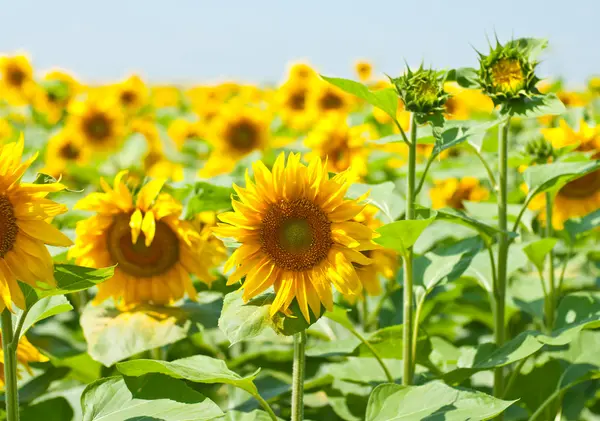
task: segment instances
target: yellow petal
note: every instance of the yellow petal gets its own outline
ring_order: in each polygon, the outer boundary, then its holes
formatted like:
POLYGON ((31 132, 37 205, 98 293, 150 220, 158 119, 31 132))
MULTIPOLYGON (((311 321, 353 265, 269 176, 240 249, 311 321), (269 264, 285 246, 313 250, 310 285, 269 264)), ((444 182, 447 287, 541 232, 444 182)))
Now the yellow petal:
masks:
POLYGON ((142 225, 142 213, 139 208, 131 216, 129 225, 131 229, 132 244, 136 243, 139 237, 141 231, 142 225))
POLYGON ((145 244, 147 248, 151 245, 155 235, 156 227, 154 215, 152 211, 147 211, 143 219, 141 228, 144 233, 145 237, 145 244))

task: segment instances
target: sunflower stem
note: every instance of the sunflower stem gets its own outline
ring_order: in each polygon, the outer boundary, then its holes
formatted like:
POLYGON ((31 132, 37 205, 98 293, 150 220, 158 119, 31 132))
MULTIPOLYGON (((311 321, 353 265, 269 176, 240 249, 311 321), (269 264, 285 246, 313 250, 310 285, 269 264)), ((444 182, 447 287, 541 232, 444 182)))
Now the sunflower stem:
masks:
MULTIPOLYGON (((548 254, 548 261, 549 271, 548 275, 549 287, 548 294, 546 298, 545 309, 546 328, 550 333, 554 327, 555 316, 556 290, 555 279, 554 254, 552 249, 548 254)), ((553 211, 553 202, 551 193, 547 192, 546 195, 546 230, 545 234, 547 238, 551 238, 554 235, 552 223, 553 211)))
MULTIPOLYGON (((493 301, 494 315, 494 333, 495 343, 497 347, 501 347, 505 341, 505 304, 507 281, 507 266, 509 244, 507 204, 508 200, 508 136, 510 125, 510 120, 507 120, 499 132, 498 143, 498 167, 499 171, 498 178, 498 190, 497 201, 499 226, 498 243, 497 275, 493 289, 494 303, 493 301)), ((504 393, 504 369, 500 367, 494 371, 494 396, 501 398, 504 393)), ((496 419, 503 420, 503 415, 499 415, 496 419)))
MULTIPOLYGON (((413 247, 408 248, 404 257, 404 284, 403 299, 404 303, 403 310, 403 374, 402 385, 411 385, 413 378, 413 357, 412 353, 413 315, 413 247)), ((416 114, 413 112, 411 120, 411 141, 409 145, 409 155, 408 164, 406 214, 406 219, 410 220, 414 219, 415 207, 415 184, 416 162, 417 134, 416 114)))
POLYGON ((305 363, 306 332, 304 330, 293 335, 294 341, 293 370, 292 387, 291 417, 291 421, 303 421, 304 417, 304 407, 303 403, 304 389, 305 363))
POLYGON ((14 343, 14 337, 12 321, 12 315, 7 308, 2 312, 1 319, 2 343, 4 358, 5 393, 6 409, 6 421, 19 421, 19 404, 17 380, 17 362, 16 353, 18 342, 14 343))

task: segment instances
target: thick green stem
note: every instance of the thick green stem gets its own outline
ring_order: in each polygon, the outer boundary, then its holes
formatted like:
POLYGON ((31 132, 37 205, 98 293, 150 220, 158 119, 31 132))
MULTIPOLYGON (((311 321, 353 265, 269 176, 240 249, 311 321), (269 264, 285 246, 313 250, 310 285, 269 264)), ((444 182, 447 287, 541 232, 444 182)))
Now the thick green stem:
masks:
MULTIPOLYGON (((554 326, 555 319, 556 295, 554 259, 554 254, 552 250, 548 254, 548 265, 549 269, 548 278, 549 285, 548 296, 546 297, 545 308, 545 317, 546 327, 549 332, 551 332, 554 326)), ((553 209, 553 205, 552 194, 547 192, 546 195, 546 237, 551 238, 554 234, 552 225, 553 209)))
MULTIPOLYGON (((413 378, 413 361, 412 346, 413 312, 413 248, 409 247, 404 257, 404 264, 403 321, 403 385, 411 385, 413 378)), ((409 152, 406 199, 406 220, 412 220, 415 216, 415 178, 416 162, 417 130, 416 117, 413 112, 411 123, 411 142, 409 146, 409 152)))
POLYGON ((14 342, 14 336, 12 322, 12 315, 7 308, 2 312, 1 319, 2 342, 4 357, 5 395, 6 407, 6 421, 19 421, 19 404, 17 380, 17 363, 16 352, 18 344, 18 340, 14 342))
MULTIPOLYGON (((510 119, 503 126, 499 132, 498 145, 498 168, 499 172, 498 181, 498 190, 497 201, 499 226, 498 245, 497 272, 496 282, 493 289, 494 295, 494 335, 496 346, 501 347, 505 341, 505 303, 507 282, 508 256, 509 241, 508 230, 508 216, 507 212, 508 192, 508 136, 510 124, 510 119)), ((501 366, 494 371, 494 396, 498 397, 502 397, 504 390, 504 369, 501 366)), ((502 421, 503 417, 500 415, 497 419, 502 421)))
POLYGON ((292 384, 291 420, 292 421, 303 421, 304 417, 304 407, 303 403, 305 368, 305 356, 306 334, 305 330, 295 334, 294 335, 293 375, 292 384))

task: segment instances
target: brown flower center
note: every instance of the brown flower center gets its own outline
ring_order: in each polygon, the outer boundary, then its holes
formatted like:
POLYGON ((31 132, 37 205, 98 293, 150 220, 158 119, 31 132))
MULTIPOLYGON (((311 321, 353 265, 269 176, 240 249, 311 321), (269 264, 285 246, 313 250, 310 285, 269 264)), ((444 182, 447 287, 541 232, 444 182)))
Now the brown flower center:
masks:
POLYGON ((12 249, 16 241, 18 230, 17 220, 14 214, 14 209, 8 198, 4 195, 0 195, 0 258, 4 257, 8 251, 12 249))
POLYGON ((7 80, 9 84, 15 87, 20 87, 24 82, 26 78, 26 74, 22 70, 22 69, 17 66, 11 66, 7 69, 6 76, 7 80))
POLYGON ((589 197, 600 190, 600 169, 575 180, 570 182, 561 188, 559 195, 569 198, 584 198, 589 197))
POLYGON ((84 130, 87 135, 92 141, 100 143, 106 140, 111 134, 111 126, 109 121, 107 117, 104 113, 96 113, 91 115, 84 119, 84 130))
POLYGON ((156 229, 154 238, 150 246, 145 246, 145 234, 141 232, 136 242, 132 243, 131 229, 129 224, 130 214, 119 214, 115 218, 107 233, 107 243, 108 251, 113 262, 118 264, 118 268, 128 274, 137 277, 149 277, 164 274, 174 266, 179 260, 179 241, 177 236, 167 224, 161 221, 156 221, 156 229))
POLYGON ((328 91, 325 95, 321 97, 320 102, 320 106, 323 110, 327 111, 332 110, 336 110, 342 108, 344 104, 343 100, 341 96, 332 91, 328 91))
POLYGON ((64 145, 60 148, 59 153, 61 157, 67 160, 75 160, 79 158, 80 154, 80 149, 76 147, 76 146, 69 142, 64 145))
POLYGON ((295 111, 301 111, 305 109, 306 97, 306 90, 300 90, 291 94, 288 99, 287 103, 290 108, 295 111))
POLYGON ((120 98, 123 105, 129 105, 133 104, 136 100, 137 95, 132 91, 126 90, 121 93, 120 98))
POLYGON ((283 200, 271 205, 263 219, 259 234, 262 249, 274 262, 277 267, 293 271, 303 271, 313 268, 325 259, 333 244, 331 237, 331 223, 322 209, 311 201, 303 198, 289 201, 283 200))
POLYGON ((249 152, 255 148, 259 140, 259 130, 256 125, 249 121, 243 120, 230 126, 227 132, 226 137, 230 146, 237 150, 244 152, 249 152))

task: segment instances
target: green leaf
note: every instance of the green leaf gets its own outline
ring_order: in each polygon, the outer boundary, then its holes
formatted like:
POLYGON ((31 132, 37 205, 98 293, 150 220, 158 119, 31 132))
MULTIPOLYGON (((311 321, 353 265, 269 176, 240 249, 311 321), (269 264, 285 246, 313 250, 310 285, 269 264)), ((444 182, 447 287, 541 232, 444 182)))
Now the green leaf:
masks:
MULTIPOLYGON (((63 367, 50 367, 43 373, 29 381, 19 389, 19 401, 21 405, 29 404, 41 396, 45 394, 53 382, 63 379, 71 371, 67 368, 63 367)), ((0 401, 5 402, 5 393, 0 396, 0 401)))
POLYGON ((74 411, 66 399, 61 397, 54 398, 43 400, 32 405, 22 408, 20 412, 20 421, 37 421, 41 420, 48 421, 71 421, 74 415, 74 411))
MULTIPOLYGON (((500 232, 497 227, 498 221, 497 203, 464 201, 463 203, 467 212, 471 217, 484 224, 491 227, 498 232, 500 232)), ((532 223, 536 216, 534 212, 528 209, 526 209, 521 217, 520 224, 529 231, 533 231, 532 223)), ((514 223, 522 208, 522 204, 509 204, 507 207, 507 219, 509 223, 514 223)))
POLYGON ((398 103, 398 97, 394 88, 387 88, 375 91, 371 91, 364 85, 358 82, 348 79, 328 77, 321 75, 323 79, 346 92, 356 96, 364 100, 368 103, 382 110, 395 120, 396 118, 398 103))
POLYGON ((192 357, 176 360, 171 362, 141 359, 119 363, 117 365, 117 369, 126 376, 134 376, 136 377, 151 373, 161 373, 176 379, 184 379, 192 382, 209 384, 220 383, 228 384, 239 388, 248 392, 255 397, 259 393, 253 381, 258 372, 246 377, 243 377, 228 369, 225 361, 202 355, 197 355, 192 357))
MULTIPOLYGON (((332 376, 337 380, 347 380, 356 383, 360 383, 369 384, 373 382, 386 382, 387 378, 376 358, 348 357, 345 361, 337 363, 328 364, 323 367, 324 371, 332 376)), ((398 359, 383 359, 384 363, 391 373, 394 379, 400 379, 402 376, 402 361, 398 359)))
POLYGON ((437 155, 444 151, 461 143, 467 141, 480 152, 483 140, 488 130, 504 122, 506 119, 498 119, 489 122, 469 121, 449 121, 445 123, 440 137, 436 139, 433 154, 437 155))
POLYGON ((271 417, 265 412, 260 410, 255 410, 251 412, 242 412, 234 410, 231 410, 226 413, 224 417, 221 421, 272 421, 271 417))
POLYGON ((347 193, 347 197, 354 199, 358 198, 370 190, 370 192, 366 202, 375 206, 380 209, 385 217, 381 219, 386 223, 394 221, 404 212, 405 200, 399 195, 393 182, 389 181, 384 183, 371 185, 367 184, 356 183, 351 186, 347 193))
POLYGON ((535 61, 542 52, 548 45, 548 40, 539 38, 521 38, 511 41, 506 44, 507 47, 517 47, 520 51, 522 53, 527 56, 530 61, 535 61))
POLYGON ((240 290, 227 294, 224 299, 223 308, 218 324, 220 328, 232 345, 241 341, 255 338, 261 335, 264 330, 272 326, 270 315, 270 306, 275 298, 275 294, 271 292, 267 292, 255 297, 245 304, 242 299, 243 291, 240 290))
MULTIPOLYGON (((35 323, 58 314, 70 311, 74 308, 72 306, 68 301, 64 295, 57 295, 43 298, 33 304, 29 307, 30 309, 25 318, 20 335, 21 338, 35 323)), ((23 311, 18 310, 14 319, 14 323, 22 317, 23 311)))
POLYGON ((563 114, 566 110, 565 106, 555 94, 551 93, 552 94, 540 95, 536 95, 526 99, 512 102, 507 104, 501 110, 502 115, 511 115, 526 119, 535 118, 550 115, 558 115, 563 114))
POLYGON ((403 220, 390 223, 378 228, 377 231, 381 236, 375 239, 375 242, 387 248, 394 250, 400 254, 405 255, 408 248, 412 247, 418 239, 421 234, 435 219, 437 215, 436 211, 425 210, 420 212, 423 219, 403 220))
MULTIPOLYGON (((402 359, 402 345, 403 347, 402 333, 403 325, 395 325, 382 328, 368 335, 367 341, 378 353, 381 358, 388 359, 402 359)), ((431 350, 431 344, 427 335, 421 333, 417 339, 417 361, 425 361, 431 350)), ((358 356, 366 358, 372 358, 373 354, 371 350, 364 344, 360 344, 358 348, 358 356)))
POLYGON ((544 238, 529 243, 522 248, 524 252, 540 273, 544 272, 543 271, 547 255, 550 253, 557 243, 558 240, 555 238, 544 238))
POLYGON ((202 181, 196 183, 194 186, 194 194, 190 199, 186 206, 186 211, 185 215, 186 219, 191 219, 197 214, 206 211, 221 211, 231 209, 231 196, 235 193, 231 185, 232 181, 229 181, 228 187, 214 184, 208 181, 202 181))
POLYGON ((376 387, 369 398, 365 421, 405 421, 442 419, 446 421, 462 421, 466 420, 475 421, 490 419, 501 413, 516 401, 501 400, 480 392, 452 388, 438 381, 419 386, 404 386, 393 384, 384 384, 376 387))
POLYGON ((200 393, 188 387, 184 382, 158 374, 151 374, 140 378, 126 379, 118 377, 110 377, 99 380, 89 385, 84 391, 82 397, 83 421, 122 421, 126 420, 179 421, 208 421, 224 415, 217 405, 200 393))
POLYGON ((478 232, 488 244, 491 242, 492 238, 502 231, 497 228, 471 217, 460 211, 450 208, 445 208, 436 210, 436 220, 441 221, 445 221, 461 225, 466 226, 478 232))
MULTIPOLYGON (((488 292, 492 292, 493 278, 492 272, 493 272, 490 259, 490 253, 485 249, 474 257, 469 267, 465 272, 464 275, 476 279, 488 292)), ((508 254, 508 274, 509 276, 516 271, 524 267, 528 261, 527 257, 523 251, 517 247, 510 247, 508 254)), ((494 256, 497 256, 497 245, 493 245, 492 250, 494 256)))
POLYGON ((164 307, 148 305, 142 305, 125 312, 120 311, 111 306, 110 301, 99 305, 89 305, 84 309, 81 319, 81 323, 88 346, 88 352, 93 358, 106 366, 110 366, 117 362, 142 352, 170 344, 185 338, 196 331, 198 324, 208 327, 215 327, 220 309, 220 300, 215 299, 215 294, 204 294, 199 297, 199 302, 190 302, 178 307, 164 307))
POLYGON ((564 229, 569 235, 571 241, 575 241, 578 237, 595 229, 600 226, 600 209, 597 210, 581 218, 573 219, 568 219, 564 224, 564 229))
POLYGON ((600 160, 595 161, 567 162, 560 162, 548 164, 530 166, 523 173, 524 179, 529 191, 526 201, 530 200, 534 196, 545 191, 556 192, 569 182, 584 176, 589 173, 600 169, 600 160))
MULTIPOLYGON (((345 339, 337 339, 329 341, 319 341, 308 346, 306 350, 306 355, 313 357, 324 357, 343 356, 352 354, 361 343, 360 339, 353 336, 345 339)), ((372 357, 372 352, 367 356, 372 357)))
POLYGON ((112 277, 114 273, 114 267, 101 268, 99 269, 67 264, 54 264, 54 276, 57 284, 56 288, 46 289, 30 289, 25 296, 27 302, 32 303, 42 298, 50 296, 62 295, 87 289, 92 287, 112 277))
POLYGON ((325 313, 325 317, 336 322, 350 331, 354 331, 354 325, 348 316, 348 309, 343 308, 337 305, 334 305, 333 311, 329 311, 325 313))
POLYGON ((480 80, 476 69, 472 68, 464 67, 463 68, 459 68, 448 71, 446 78, 447 81, 455 81, 462 87, 472 89, 476 89, 480 87, 478 80, 480 80))
POLYGON ((44 173, 38 172, 34 181, 33 180, 33 184, 53 184, 58 182, 58 180, 52 176, 44 173))

